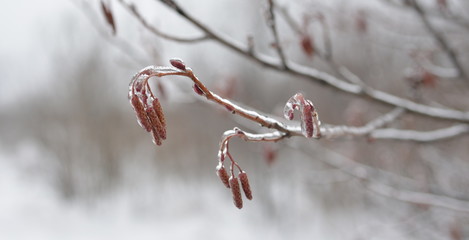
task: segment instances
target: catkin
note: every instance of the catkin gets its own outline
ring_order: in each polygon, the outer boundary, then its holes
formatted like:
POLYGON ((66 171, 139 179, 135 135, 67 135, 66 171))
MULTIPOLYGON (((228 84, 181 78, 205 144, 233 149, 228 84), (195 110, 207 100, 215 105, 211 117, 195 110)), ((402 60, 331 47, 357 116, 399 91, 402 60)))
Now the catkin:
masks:
POLYGON ((238 178, 234 177, 232 177, 229 179, 229 183, 231 188, 233 198, 233 202, 236 207, 240 209, 243 207, 242 195, 241 194, 238 178))
POLYGON ((131 104, 134 109, 134 110, 136 113, 137 118, 138 122, 142 128, 144 128, 147 132, 151 132, 152 131, 152 127, 148 119, 142 103, 141 103, 139 99, 136 95, 132 95, 131 100, 131 104))
POLYGON ((164 130, 158 117, 156 113, 152 107, 146 109, 146 112, 152 126, 152 132, 154 143, 157 145, 161 145, 162 134, 165 134, 164 130))
POLYGON ((226 170, 222 165, 221 167, 217 169, 217 172, 216 172, 218 176, 223 183, 227 188, 230 188, 229 179, 229 178, 228 174, 226 170))
POLYGON ((243 171, 238 176, 240 180, 243 191, 247 199, 252 200, 252 194, 248 178, 247 174, 243 171))
POLYGON ((154 99, 153 102, 153 108, 161 124, 162 129, 161 130, 161 134, 160 136, 163 140, 166 139, 166 122, 163 110, 160 103, 158 99, 154 99))

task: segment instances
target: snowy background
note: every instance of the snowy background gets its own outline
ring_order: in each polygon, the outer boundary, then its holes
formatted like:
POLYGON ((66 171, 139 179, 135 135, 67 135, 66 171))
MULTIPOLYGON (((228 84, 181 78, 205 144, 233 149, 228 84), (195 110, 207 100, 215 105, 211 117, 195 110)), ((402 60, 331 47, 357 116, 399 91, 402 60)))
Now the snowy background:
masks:
MULTIPOLYGON (((362 109, 363 118, 374 118, 377 113, 366 113, 367 104, 350 96, 337 96, 335 91, 255 66, 239 56, 211 42, 185 45, 159 39, 150 34, 115 1, 111 1, 117 25, 117 37, 112 36, 101 13, 99 1, 19 0, 2 3, 0 14, 0 239, 67 239, 108 240, 131 239, 447 239, 452 223, 465 224, 468 220, 457 213, 435 208, 425 209, 382 197, 366 190, 360 181, 324 163, 323 158, 342 159, 344 155, 402 174, 416 166, 415 162, 400 158, 393 146, 414 155, 415 145, 376 143, 371 151, 365 138, 352 143, 341 141, 322 144, 300 139, 289 139, 274 146, 279 150, 275 163, 270 165, 263 158, 264 145, 233 141, 233 154, 250 176, 254 197, 239 210, 233 206, 230 194, 219 181, 215 173, 217 145, 223 131, 237 126, 239 119, 234 119, 211 105, 195 100, 188 82, 181 79, 168 79, 165 85, 169 93, 163 104, 168 120, 168 139, 159 149, 152 145, 150 136, 138 126, 127 98, 128 82, 134 73, 146 65, 157 64, 167 65, 167 58, 180 57, 210 86, 218 87, 217 82, 232 77, 237 79, 234 99, 267 112, 279 113, 285 100, 299 90, 308 94, 320 109, 327 109, 328 103, 341 105, 337 110, 324 110, 321 117, 329 123, 340 123, 350 106, 362 109), (307 148, 308 152, 296 151, 292 146, 307 148)), ((379 11, 384 6, 370 1, 336 1, 315 5, 315 1, 296 1, 290 6, 293 12, 318 7, 328 15, 338 15, 336 40, 346 36, 356 50, 351 52, 349 45, 337 42, 336 49, 344 62, 359 72, 365 71, 355 62, 381 64, 382 68, 366 71, 365 78, 385 75, 406 62, 391 54, 388 59, 376 58, 390 51, 385 40, 389 37, 379 28, 370 27, 375 34, 374 45, 367 45, 359 35, 346 32, 348 16, 355 14, 360 7, 370 12, 379 11)), ((219 31, 242 41, 249 35, 255 36, 258 51, 276 54, 264 41, 269 38, 262 15, 263 1, 182 1, 192 14, 219 31), (230 17, 222 12, 230 8, 230 17)), ((147 19, 166 32, 181 36, 197 36, 198 32, 162 5, 153 1, 134 1, 147 19)), ((464 151, 454 153, 450 147, 441 149, 429 148, 435 156, 443 156, 461 172, 450 170, 444 174, 461 176, 460 186, 466 186, 464 151)), ((295 41, 285 36, 290 54, 306 61, 295 41)), ((391 10, 372 15, 381 23, 396 15, 391 10)), ((467 141, 450 141, 449 145, 461 148, 467 141)), ((391 86, 384 76, 379 86, 391 86)), ((400 20, 413 19, 407 15, 402 15, 400 20)), ((403 25, 387 25, 399 29, 403 25)), ((402 89, 390 88, 396 93, 402 89)))

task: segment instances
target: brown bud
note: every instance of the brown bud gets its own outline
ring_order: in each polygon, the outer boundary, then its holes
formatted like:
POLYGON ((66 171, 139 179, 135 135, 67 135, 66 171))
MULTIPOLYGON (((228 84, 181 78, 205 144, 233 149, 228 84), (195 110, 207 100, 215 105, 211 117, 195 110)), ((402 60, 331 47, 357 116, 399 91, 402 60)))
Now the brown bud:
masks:
POLYGON ((148 132, 150 132, 152 129, 151 125, 147 117, 147 115, 144 109, 144 107, 142 103, 136 95, 132 95, 131 98, 131 104, 133 108, 136 113, 137 118, 139 125, 143 128, 148 132))
POLYGON ((181 70, 186 70, 186 67, 184 63, 181 59, 174 58, 170 60, 170 64, 175 67, 181 70))
POLYGON ((231 105, 225 105, 225 108, 229 111, 233 113, 236 113, 234 111, 234 107, 231 105))
POLYGON ((222 165, 221 167, 217 167, 217 172, 216 172, 218 176, 223 183, 227 188, 230 188, 229 179, 229 178, 228 174, 226 170, 222 165))
POLYGON ((314 54, 315 48, 314 50, 314 46, 313 39, 308 35, 306 34, 302 36, 300 44, 303 50, 303 51, 307 56, 312 57, 314 54))
POLYGON ((233 198, 233 202, 236 207, 240 209, 244 206, 243 205, 242 197, 238 180, 238 178, 232 176, 229 180, 229 182, 231 189, 233 198))
POLYGON ((272 147, 271 143, 267 143, 266 141, 263 146, 263 155, 265 160, 270 167, 274 162, 275 162, 277 154, 277 151, 272 147))
POLYGON ((107 6, 105 5, 103 1, 101 1, 101 9, 108 24, 109 24, 113 31, 114 36, 116 32, 116 27, 112 12, 111 13, 111 9, 107 6))
POLYGON ((252 200, 252 193, 251 191, 249 182, 247 174, 243 171, 238 175, 238 176, 240 180, 241 184, 242 187, 245 195, 247 199, 252 200))
POLYGON ((422 74, 421 79, 421 83, 426 87, 430 87, 432 88, 436 86, 436 81, 437 79, 435 75, 427 71, 424 71, 422 74))
POLYGON ((204 95, 203 91, 199 88, 201 87, 198 87, 195 83, 193 86, 193 89, 197 94, 202 96, 203 95, 204 95))

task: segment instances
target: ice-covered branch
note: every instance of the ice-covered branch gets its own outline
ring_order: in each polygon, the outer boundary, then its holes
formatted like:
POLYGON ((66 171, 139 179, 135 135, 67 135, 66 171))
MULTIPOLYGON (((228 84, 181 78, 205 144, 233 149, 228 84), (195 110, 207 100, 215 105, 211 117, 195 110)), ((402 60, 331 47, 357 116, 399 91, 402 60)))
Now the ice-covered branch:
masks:
POLYGON ((344 92, 372 99, 375 101, 398 107, 404 108, 408 111, 435 118, 454 120, 462 122, 469 122, 469 112, 465 112, 447 108, 434 107, 422 104, 381 91, 370 87, 366 87, 344 81, 329 74, 310 67, 300 65, 291 61, 287 61, 288 69, 283 68, 281 62, 277 59, 250 51, 248 47, 237 42, 212 30, 190 15, 173 0, 160 0, 198 28, 213 40, 234 51, 259 64, 269 68, 281 71, 313 81, 325 84, 344 92))
POLYGON ((267 128, 277 130, 278 132, 256 135, 244 135, 249 141, 276 141, 286 137, 297 136, 304 136, 308 138, 337 138, 347 136, 364 136, 369 135, 373 138, 380 139, 397 139, 415 141, 435 141, 458 136, 469 131, 466 124, 459 125, 446 129, 424 132, 408 130, 388 129, 380 129, 385 125, 395 120, 406 111, 402 108, 398 108, 360 127, 344 126, 321 125, 318 114, 312 102, 306 99, 299 93, 290 98, 285 105, 284 114, 285 118, 292 120, 294 115, 294 110, 300 111, 300 125, 290 125, 260 113, 256 110, 244 108, 210 91, 180 59, 171 59, 172 67, 159 67, 149 66, 139 71, 132 79, 129 90, 129 98, 136 113, 139 124, 147 131, 152 133, 155 144, 160 145, 166 137, 165 120, 161 106, 157 97, 153 93, 147 81, 153 76, 160 77, 172 75, 184 76, 190 78, 194 83, 193 88, 196 93, 215 103, 222 106, 230 112, 267 128))
POLYGON ((401 115, 406 111, 401 108, 397 108, 392 111, 372 121, 361 127, 341 126, 330 126, 322 127, 321 130, 322 135, 329 138, 334 138, 334 137, 350 135, 353 136, 362 136, 367 135, 389 123, 397 119, 401 115))
POLYGON ((389 128, 383 129, 378 129, 371 132, 370 137, 374 139, 390 139, 411 141, 422 142, 428 142, 444 140, 455 137, 465 134, 469 133, 469 125, 465 124, 461 124, 446 128, 438 129, 439 130, 426 131, 406 130, 389 128))
MULTIPOLYGON (((307 138, 319 138, 323 136, 330 138, 349 136, 362 136, 374 133, 373 138, 387 138, 379 134, 379 128, 397 119, 405 110, 401 108, 397 108, 361 127, 339 126, 322 126, 315 108, 312 102, 304 98, 302 94, 298 93, 291 97, 287 102, 284 109, 284 117, 290 120, 294 118, 295 109, 301 113, 300 120, 301 126, 288 125, 273 118, 261 114, 257 111, 244 108, 210 91, 180 59, 170 59, 171 67, 160 67, 150 66, 141 70, 132 78, 129 88, 129 96, 130 102, 136 114, 138 122, 142 128, 151 133, 155 144, 160 146, 167 136, 166 129, 166 121, 163 110, 158 98, 154 95, 148 82, 151 77, 178 76, 183 76, 193 80, 193 89, 198 95, 203 96, 208 100, 219 104, 232 113, 259 124, 274 131, 267 133, 250 133, 237 128, 227 131, 223 134, 218 155, 219 161, 217 168, 217 174, 227 188, 231 188, 235 207, 242 208, 243 204, 241 192, 241 186, 247 199, 252 199, 252 194, 247 176, 229 152, 229 142, 231 138, 238 137, 246 141, 263 142, 275 142, 291 136, 303 136, 307 138), (228 157, 231 163, 229 176, 225 168, 224 162, 228 157), (238 175, 234 174, 237 168, 238 175)), ((433 134, 434 141, 444 137, 458 136, 450 133, 439 133, 433 134)), ((469 128, 466 124, 463 128, 454 130, 468 132, 469 128)), ((420 135, 414 132, 413 137, 420 135)), ((406 139, 405 134, 401 139, 406 139)), ((441 205, 446 203, 437 202, 441 205)))

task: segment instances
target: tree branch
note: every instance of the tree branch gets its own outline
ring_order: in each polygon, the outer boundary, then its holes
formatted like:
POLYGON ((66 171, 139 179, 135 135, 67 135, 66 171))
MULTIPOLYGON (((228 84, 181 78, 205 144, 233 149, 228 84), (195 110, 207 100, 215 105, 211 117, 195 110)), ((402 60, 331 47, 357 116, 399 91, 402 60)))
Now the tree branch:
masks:
POLYGON ((435 118, 450 120, 454 120, 462 122, 469 122, 469 113, 447 108, 443 108, 433 107, 418 103, 369 87, 365 87, 346 82, 324 72, 297 64, 291 61, 287 61, 288 69, 284 69, 279 60, 260 54, 253 54, 248 48, 213 31, 185 12, 175 1, 169 0, 159 0, 170 7, 187 20, 193 24, 213 40, 232 50, 261 65, 275 70, 280 71, 328 85, 344 92, 363 97, 368 97, 376 101, 397 107, 400 107, 412 112, 435 118))
POLYGON ((458 70, 459 76, 466 81, 468 81, 467 74, 466 74, 462 65, 458 59, 456 54, 454 50, 450 47, 448 43, 444 37, 443 34, 436 30, 430 22, 426 14, 420 5, 417 0, 410 0, 412 6, 414 10, 419 16, 424 25, 427 30, 433 37, 440 47, 446 54, 454 67, 458 70))
POLYGON ((397 108, 392 111, 374 120, 369 122, 365 125, 361 127, 341 126, 330 126, 321 128, 322 135, 328 138, 333 138, 339 136, 344 136, 348 135, 355 136, 364 136, 369 134, 379 128, 391 122, 392 122, 400 116, 406 111, 401 108, 397 108))
POLYGON ((411 141, 420 142, 428 142, 444 140, 456 137, 465 134, 469 133, 469 124, 461 124, 446 128, 430 131, 423 131, 407 130, 387 128, 388 129, 378 129, 371 132, 370 137, 374 139, 390 139, 411 141))
POLYGON ((209 39, 209 37, 205 35, 204 36, 189 38, 178 37, 167 34, 159 30, 146 21, 145 19, 133 4, 127 3, 123 0, 118 0, 121 5, 137 18, 144 27, 154 34, 164 39, 182 43, 195 43, 207 40, 209 39))
POLYGON ((283 51, 283 48, 279 40, 279 35, 277 30, 276 19, 274 9, 275 8, 273 0, 268 0, 267 24, 269 27, 271 31, 274 38, 274 46, 280 59, 282 65, 284 69, 288 69, 288 67, 285 55, 283 51))

